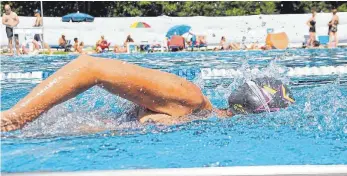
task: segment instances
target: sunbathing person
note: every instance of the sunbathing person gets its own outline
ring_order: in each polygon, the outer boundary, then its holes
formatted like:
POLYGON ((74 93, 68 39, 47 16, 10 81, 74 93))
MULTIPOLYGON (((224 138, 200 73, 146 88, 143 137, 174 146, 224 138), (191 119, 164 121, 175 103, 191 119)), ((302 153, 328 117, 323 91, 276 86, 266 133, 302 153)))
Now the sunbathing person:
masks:
POLYGON ((123 45, 124 46, 116 45, 114 47, 114 52, 117 53, 127 53, 127 47, 126 47, 123 45))
POLYGON ((77 51, 79 45, 78 38, 74 38, 74 42, 73 49, 75 51, 77 51))
MULTIPOLYGON (((33 55, 39 54, 39 53, 42 43, 40 43, 35 39, 33 40, 31 40, 32 45, 33 43, 33 51, 30 51, 29 47, 28 46, 30 42, 30 41, 27 40, 22 45, 22 54, 35 54, 33 55)), ((48 50, 48 54, 50 54, 50 56, 53 52, 52 53, 51 49, 47 43, 44 43, 44 48, 48 50)))
POLYGON ((74 38, 74 43, 73 48, 74 52, 76 52, 81 54, 85 53, 83 51, 84 43, 82 42, 79 43, 78 38, 74 38))
POLYGON ((274 48, 270 45, 263 45, 265 46, 261 46, 260 49, 263 50, 272 50, 274 48))
POLYGON ((110 44, 110 43, 107 42, 107 39, 106 41, 103 35, 102 35, 100 40, 97 41, 96 45, 96 49, 97 53, 101 53, 102 52, 107 48, 109 48, 110 44))
POLYGON ((207 118, 212 111, 221 117, 229 117, 235 114, 244 114, 276 111, 286 107, 294 102, 287 87, 280 81, 269 78, 249 81, 228 97, 229 109, 217 109, 213 107, 208 98, 203 95, 199 87, 185 79, 169 73, 158 70, 143 67, 118 60, 92 57, 87 55, 82 55, 64 66, 38 85, 12 108, 1 113, 1 131, 9 131, 18 129, 24 126, 25 124, 34 120, 54 106, 68 100, 89 89, 94 86, 98 86, 113 94, 133 102, 139 107, 134 111, 138 120, 140 123, 158 123, 168 125, 181 123, 193 120, 189 115, 193 114, 200 119, 207 118))
POLYGON ((241 48, 241 47, 240 43, 231 43, 230 46, 231 49, 234 50, 240 50, 241 48))
POLYGON ((256 43, 251 43, 249 47, 245 48, 248 50, 260 50, 260 48, 258 42, 254 42, 256 43))
POLYGON ((196 46, 202 45, 206 44, 206 37, 203 35, 198 35, 196 41, 196 46))
POLYGON ((130 37, 132 36, 128 35, 124 43, 123 42, 123 46, 115 45, 114 48, 114 52, 117 53, 127 53, 127 47, 128 43, 132 43, 135 41, 130 37))
POLYGON ((34 47, 32 48, 35 50, 31 51, 30 52, 30 47, 28 47, 29 43, 26 42, 22 43, 21 49, 22 48, 21 54, 26 55, 26 54, 31 55, 35 55, 39 53, 39 45, 36 40, 34 40, 30 42, 32 43, 34 47))
POLYGON ((84 46, 84 42, 80 42, 79 46, 77 47, 77 51, 82 54, 83 53, 85 52, 83 50, 84 46))
POLYGON ((63 48, 66 48, 67 44, 67 42, 65 38, 65 36, 63 33, 60 39, 59 37, 58 44, 59 46, 63 48))
POLYGON ((227 44, 226 39, 224 36, 222 36, 220 41, 219 46, 221 48, 214 48, 215 51, 220 50, 229 50, 230 48, 230 44, 227 44))

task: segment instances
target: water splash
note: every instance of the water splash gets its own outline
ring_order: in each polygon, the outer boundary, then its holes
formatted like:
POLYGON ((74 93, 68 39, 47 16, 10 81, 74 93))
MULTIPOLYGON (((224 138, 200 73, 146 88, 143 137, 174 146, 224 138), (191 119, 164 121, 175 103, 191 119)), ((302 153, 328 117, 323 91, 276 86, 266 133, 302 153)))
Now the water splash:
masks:
POLYGON ((32 122, 27 124, 21 131, 20 135, 16 135, 16 137, 29 137, 50 136, 88 134, 103 131, 125 129, 134 129, 143 128, 143 126, 129 116, 136 106, 132 103, 115 95, 112 95, 106 91, 98 87, 95 87, 81 94, 74 98, 56 106, 51 109, 32 122))

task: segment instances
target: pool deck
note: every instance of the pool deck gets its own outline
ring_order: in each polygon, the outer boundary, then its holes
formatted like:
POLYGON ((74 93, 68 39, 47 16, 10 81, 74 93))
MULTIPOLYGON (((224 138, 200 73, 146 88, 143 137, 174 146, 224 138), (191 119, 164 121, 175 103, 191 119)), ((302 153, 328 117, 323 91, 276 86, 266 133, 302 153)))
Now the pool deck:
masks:
POLYGON ((216 167, 194 168, 189 168, 155 169, 124 170, 88 171, 66 172, 37 172, 15 173, 2 173, 3 176, 61 176, 118 176, 184 176, 221 176, 219 175, 228 176, 257 176, 261 175, 284 176, 313 176, 311 175, 320 176, 343 176, 347 175, 347 165, 281 165, 279 166, 246 166, 224 167, 216 167))

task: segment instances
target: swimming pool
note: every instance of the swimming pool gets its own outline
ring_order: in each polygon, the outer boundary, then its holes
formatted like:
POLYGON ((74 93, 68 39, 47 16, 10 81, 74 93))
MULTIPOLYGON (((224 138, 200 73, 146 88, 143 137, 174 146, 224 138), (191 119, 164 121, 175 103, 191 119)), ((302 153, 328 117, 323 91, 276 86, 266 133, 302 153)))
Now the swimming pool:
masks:
MULTIPOLYGON (((287 165, 324 164, 347 164, 347 74, 344 69, 347 64, 346 48, 329 50, 324 49, 314 50, 304 50, 232 52, 207 52, 165 53, 122 55, 104 54, 99 57, 116 58, 148 67, 168 71, 187 78, 200 86, 205 94, 209 97, 214 105, 221 108, 227 106, 226 98, 232 90, 249 79, 266 75, 278 78, 289 84, 297 104, 279 112, 235 117, 227 120, 221 120, 214 117, 177 126, 143 126, 135 122, 129 122, 124 114, 133 105, 122 99, 115 97, 96 87, 63 104, 56 107, 20 131, 2 134, 1 172, 54 171, 99 170, 152 168, 174 168, 228 166, 287 165), (79 128, 83 123, 92 126, 102 126, 101 119, 111 120, 111 126, 115 126, 113 130, 95 134, 85 134, 79 128), (233 76, 228 76, 225 72, 205 73, 200 69, 233 70, 233 76), (306 67, 312 70, 300 74, 295 72, 306 67)), ((51 74, 76 56, 31 56, 14 58, 4 57, 1 63, 2 72, 1 81, 1 110, 8 109, 29 92, 38 82, 51 74)))

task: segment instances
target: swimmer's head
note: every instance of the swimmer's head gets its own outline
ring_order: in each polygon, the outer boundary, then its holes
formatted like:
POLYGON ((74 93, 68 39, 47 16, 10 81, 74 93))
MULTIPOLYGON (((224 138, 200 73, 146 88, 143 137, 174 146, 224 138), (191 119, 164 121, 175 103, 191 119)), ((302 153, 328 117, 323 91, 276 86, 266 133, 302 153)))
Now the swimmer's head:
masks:
POLYGON ((263 78, 258 78, 252 81, 254 84, 252 85, 248 82, 239 87, 238 89, 229 96, 228 101, 229 106, 228 108, 228 112, 234 114, 244 114, 264 112, 267 111, 266 105, 270 111, 277 111, 281 109, 281 108, 285 108, 294 103, 295 101, 288 87, 279 80, 267 77, 263 78))

